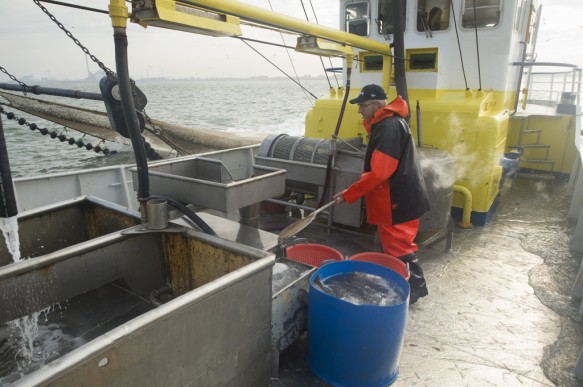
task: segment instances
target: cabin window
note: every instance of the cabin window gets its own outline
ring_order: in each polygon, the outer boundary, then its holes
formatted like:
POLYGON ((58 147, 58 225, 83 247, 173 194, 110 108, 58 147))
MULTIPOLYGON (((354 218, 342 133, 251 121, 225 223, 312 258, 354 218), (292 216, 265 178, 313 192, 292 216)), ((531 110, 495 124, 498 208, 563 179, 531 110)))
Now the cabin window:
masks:
POLYGON ((422 32, 437 31, 448 30, 450 22, 451 0, 418 0, 417 17, 417 31, 422 32))
POLYGON ((406 71, 411 72, 437 72, 437 60, 438 52, 437 48, 426 48, 422 49, 406 49, 406 71))
POLYGON ((464 5, 462 19, 462 27, 467 28, 491 28, 497 26, 500 22, 503 0, 464 0, 464 5))
POLYGON ((356 2, 347 4, 346 5, 346 11, 345 15, 346 27, 346 31, 353 34, 361 36, 369 36, 369 2, 356 2))
MULTIPOLYGON (((379 0, 379 10, 377 22, 379 30, 378 31, 380 35, 386 35, 393 34, 393 24, 393 0, 379 0)), ((403 31, 405 31, 406 25, 406 1, 402 1, 402 13, 401 18, 403 21, 403 31)))
POLYGON ((383 59, 382 55, 375 54, 362 52, 359 54, 360 66, 360 72, 378 72, 382 71, 383 67, 383 59))

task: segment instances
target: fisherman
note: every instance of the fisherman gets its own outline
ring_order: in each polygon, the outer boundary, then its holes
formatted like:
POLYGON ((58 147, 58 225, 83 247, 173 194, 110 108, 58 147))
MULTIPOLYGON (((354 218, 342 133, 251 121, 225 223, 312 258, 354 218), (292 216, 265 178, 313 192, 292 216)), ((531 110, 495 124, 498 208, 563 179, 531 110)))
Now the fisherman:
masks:
POLYGON ((363 116, 363 123, 369 138, 364 161, 364 171, 359 180, 343 191, 335 195, 336 205, 345 201, 350 204, 365 196, 368 223, 377 225, 378 234, 384 253, 394 256, 409 264, 410 276, 409 283, 411 288, 410 304, 415 303, 418 298, 426 296, 428 292, 422 269, 416 255, 418 248, 414 241, 418 231, 419 217, 429 210, 428 196, 416 153, 416 147, 409 127, 405 119, 409 111, 406 101, 399 96, 387 105, 387 95, 381 86, 371 84, 363 87, 358 97, 349 101, 352 104, 358 104, 358 112, 363 116))

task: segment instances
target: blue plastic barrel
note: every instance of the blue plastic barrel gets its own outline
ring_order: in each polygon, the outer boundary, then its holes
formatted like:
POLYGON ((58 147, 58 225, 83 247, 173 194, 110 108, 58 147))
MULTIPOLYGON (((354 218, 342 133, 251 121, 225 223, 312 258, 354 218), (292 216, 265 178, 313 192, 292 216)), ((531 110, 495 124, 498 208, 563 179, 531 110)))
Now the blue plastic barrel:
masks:
POLYGON ((308 311, 308 365, 317 376, 328 383, 338 386, 385 386, 394 382, 399 373, 399 359, 404 339, 410 292, 409 284, 400 274, 388 268, 368 262, 354 261, 342 261, 325 264, 311 276, 309 284, 308 311), (316 278, 323 282, 330 276, 359 272, 376 275, 396 284, 405 296, 401 303, 389 306, 357 305, 327 294, 313 284, 316 278))

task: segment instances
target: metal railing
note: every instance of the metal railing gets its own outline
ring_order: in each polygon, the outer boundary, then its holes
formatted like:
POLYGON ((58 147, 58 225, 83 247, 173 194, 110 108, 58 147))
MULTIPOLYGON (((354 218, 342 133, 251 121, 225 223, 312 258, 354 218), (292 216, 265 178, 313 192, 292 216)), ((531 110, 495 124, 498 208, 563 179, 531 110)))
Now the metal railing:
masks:
POLYGON ((565 103, 580 104, 581 94, 581 86, 582 70, 577 65, 560 63, 544 62, 516 62, 512 65, 521 66, 521 81, 519 92, 517 96, 517 106, 519 96, 521 99, 521 103, 523 110, 527 104, 543 105, 553 107, 562 102, 565 103), (546 71, 533 71, 533 67, 539 67, 546 71))

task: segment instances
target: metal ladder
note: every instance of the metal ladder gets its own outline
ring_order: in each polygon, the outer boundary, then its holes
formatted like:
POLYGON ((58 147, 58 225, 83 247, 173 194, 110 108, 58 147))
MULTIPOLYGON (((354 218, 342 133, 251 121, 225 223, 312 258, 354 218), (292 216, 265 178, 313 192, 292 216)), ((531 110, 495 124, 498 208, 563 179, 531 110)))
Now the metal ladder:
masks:
POLYGON ((544 171, 538 171, 532 170, 529 172, 520 172, 516 175, 519 177, 549 179, 554 179, 553 171, 555 162, 548 159, 551 145, 545 144, 541 144, 540 140, 542 129, 536 129, 530 128, 530 116, 528 119, 521 122, 521 126, 519 134, 518 145, 514 147, 520 151, 521 156, 518 161, 519 165, 530 164, 548 165, 548 169, 544 171), (525 144, 525 137, 531 141, 525 144), (537 137, 534 139, 531 137, 537 137))

